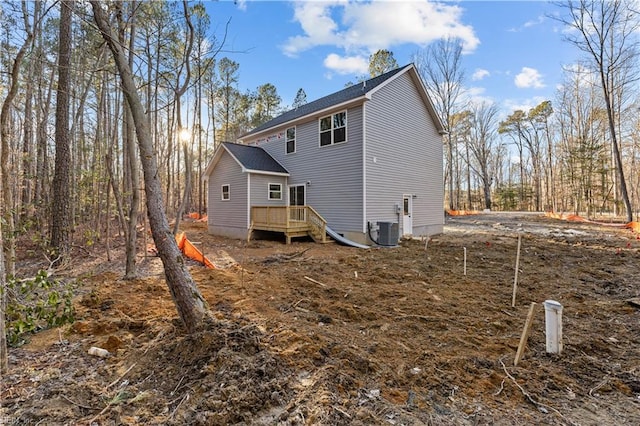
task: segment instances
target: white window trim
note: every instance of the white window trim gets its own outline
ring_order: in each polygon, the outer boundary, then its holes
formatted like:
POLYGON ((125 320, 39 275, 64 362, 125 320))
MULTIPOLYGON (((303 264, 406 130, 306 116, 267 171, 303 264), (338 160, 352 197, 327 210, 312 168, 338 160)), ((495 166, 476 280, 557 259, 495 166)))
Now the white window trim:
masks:
POLYGON ((282 198, 283 186, 281 183, 268 183, 267 190, 267 196, 268 200, 276 201, 280 201, 284 198, 282 198), (280 188, 279 193, 280 191, 280 197, 278 198, 272 198, 271 195, 271 185, 278 185, 280 188))
POLYGON ((348 126, 348 117, 347 110, 343 110, 341 111, 335 112, 318 118, 318 143, 320 148, 341 144, 346 143, 348 140, 347 134, 348 126), (337 129, 333 127, 334 121, 334 116, 341 113, 345 113, 345 140, 340 142, 334 142, 334 130, 337 129), (322 133, 321 128, 321 120, 328 117, 331 117, 331 128, 330 132, 331 136, 331 143, 327 145, 322 145, 321 136, 322 133))
POLYGON ((221 186, 221 201, 230 201, 230 184, 224 184, 222 185, 221 186), (228 198, 224 198, 224 187, 227 187, 227 192, 228 198))
POLYGON ((291 126, 291 127, 287 127, 285 130, 285 155, 288 155, 296 153, 297 149, 297 130, 296 126, 291 126), (294 145, 294 150, 291 152, 287 152, 287 144, 289 140, 287 138, 287 130, 291 129, 292 128, 294 129, 294 137, 293 141, 294 145))

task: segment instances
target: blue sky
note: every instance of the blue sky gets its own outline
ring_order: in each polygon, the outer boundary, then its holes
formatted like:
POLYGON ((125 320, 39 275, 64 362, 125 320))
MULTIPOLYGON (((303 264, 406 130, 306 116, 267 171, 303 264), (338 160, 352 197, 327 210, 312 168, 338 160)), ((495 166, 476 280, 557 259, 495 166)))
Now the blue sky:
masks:
POLYGON ((284 103, 290 105, 298 89, 304 88, 309 102, 338 90, 367 72, 368 56, 380 48, 392 51, 399 65, 409 63, 413 54, 443 36, 457 36, 463 41, 465 53, 462 60, 469 95, 476 99, 496 102, 505 114, 519 108, 529 109, 545 99, 554 100, 556 88, 562 82, 562 68, 576 61, 579 52, 562 40, 563 29, 559 22, 547 16, 561 12, 556 5, 541 1, 452 1, 436 2, 429 0, 395 1, 315 1, 237 1, 205 2, 218 38, 222 36, 225 24, 230 19, 227 41, 219 57, 227 56, 240 64, 239 90, 254 89, 264 83, 274 83, 284 103))

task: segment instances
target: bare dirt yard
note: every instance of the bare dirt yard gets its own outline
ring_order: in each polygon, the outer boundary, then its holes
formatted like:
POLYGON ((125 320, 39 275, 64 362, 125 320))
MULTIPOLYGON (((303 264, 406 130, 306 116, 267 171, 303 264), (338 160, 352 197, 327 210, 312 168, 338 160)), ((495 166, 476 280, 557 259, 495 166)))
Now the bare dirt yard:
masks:
POLYGON ((204 223, 183 223, 189 240, 195 241, 220 268, 211 271, 193 262, 191 271, 210 306, 212 318, 206 331, 188 337, 180 324, 156 258, 141 259, 141 279, 122 282, 122 263, 107 262, 97 246, 92 253, 81 252, 65 275, 76 280, 76 323, 36 333, 25 346, 10 349, 10 374, 2 378, 0 424, 32 425, 227 425, 231 424, 280 425, 509 425, 546 424, 569 425, 640 425, 640 239, 629 230, 593 224, 565 222, 529 214, 489 214, 448 218, 444 233, 425 240, 403 241, 397 248, 360 249, 298 240, 289 246, 280 241, 235 241, 207 235, 204 223), (553 299, 563 304, 563 352, 559 355, 546 353, 543 300, 553 299), (514 359, 531 302, 539 303, 522 361, 514 367, 514 359), (516 306, 511 308, 518 233, 522 236, 516 306), (94 345, 112 353, 104 359, 86 353, 94 345))

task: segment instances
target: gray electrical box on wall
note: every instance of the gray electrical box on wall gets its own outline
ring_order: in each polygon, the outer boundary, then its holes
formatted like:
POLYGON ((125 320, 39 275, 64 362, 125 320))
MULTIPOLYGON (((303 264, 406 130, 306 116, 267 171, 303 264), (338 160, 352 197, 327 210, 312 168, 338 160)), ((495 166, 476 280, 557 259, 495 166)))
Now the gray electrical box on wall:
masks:
POLYGON ((377 222, 378 228, 378 243, 381 245, 396 245, 399 239, 398 232, 398 223, 386 222, 377 222))

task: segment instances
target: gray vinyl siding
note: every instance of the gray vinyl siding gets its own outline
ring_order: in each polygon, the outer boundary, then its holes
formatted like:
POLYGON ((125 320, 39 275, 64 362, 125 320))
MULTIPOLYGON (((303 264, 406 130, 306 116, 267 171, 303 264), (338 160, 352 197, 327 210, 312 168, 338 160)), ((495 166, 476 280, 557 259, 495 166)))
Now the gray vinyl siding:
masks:
POLYGON ((241 167, 227 152, 223 152, 219 161, 209 177, 208 186, 209 195, 208 218, 209 229, 215 229, 217 234, 229 236, 235 236, 242 232, 246 233, 248 220, 247 217, 247 182, 248 174, 243 172, 241 167), (230 185, 230 199, 227 201, 221 201, 221 187, 226 184, 230 185), (226 228, 230 232, 223 232, 226 228))
POLYGON ((441 231, 444 220, 443 205, 443 167, 442 140, 411 77, 407 72, 372 94, 372 100, 365 105, 366 129, 366 205, 367 221, 373 222, 382 221, 400 222, 402 228, 402 216, 395 213, 395 204, 402 205, 403 194, 415 194, 413 201, 413 231, 401 230, 401 234, 411 233, 417 235, 441 231))
POLYGON ((287 182, 286 177, 280 176, 258 174, 252 173, 250 177, 250 194, 251 206, 286 206, 288 193, 287 182), (268 186, 270 183, 282 185, 282 200, 268 200, 268 186))
MULTIPOLYGON (((312 207, 326 219, 329 226, 338 232, 362 232, 363 204, 362 139, 362 106, 347 109, 347 142, 320 147, 319 118, 316 117, 296 126, 296 153, 285 154, 285 139, 283 138, 260 144, 270 155, 284 166, 290 173, 288 185, 306 185, 306 204, 312 207)), ((274 128, 272 133, 285 131, 286 127, 274 128)), ((337 109, 330 114, 345 110, 337 109)))

